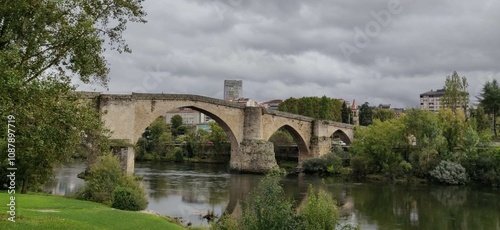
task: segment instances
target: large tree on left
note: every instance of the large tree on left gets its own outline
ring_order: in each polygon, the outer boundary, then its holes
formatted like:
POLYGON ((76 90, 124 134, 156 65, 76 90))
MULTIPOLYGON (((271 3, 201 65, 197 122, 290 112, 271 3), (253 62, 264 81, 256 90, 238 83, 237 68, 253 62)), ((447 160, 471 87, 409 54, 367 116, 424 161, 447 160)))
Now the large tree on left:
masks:
POLYGON ((78 99, 71 84, 71 78, 78 78, 85 83, 95 82, 107 87, 107 79, 108 68, 103 53, 106 46, 121 52, 130 52, 121 35, 128 21, 143 22, 145 14, 141 5, 144 0, 22 0, 16 1, 0 0, 0 113, 1 117, 0 144, 1 175, 5 175, 5 169, 8 163, 7 154, 7 115, 15 116, 15 152, 16 182, 23 192, 45 182, 52 175, 54 166, 66 161, 83 142, 94 153, 106 150, 103 124, 99 121, 97 112, 85 102, 78 99))

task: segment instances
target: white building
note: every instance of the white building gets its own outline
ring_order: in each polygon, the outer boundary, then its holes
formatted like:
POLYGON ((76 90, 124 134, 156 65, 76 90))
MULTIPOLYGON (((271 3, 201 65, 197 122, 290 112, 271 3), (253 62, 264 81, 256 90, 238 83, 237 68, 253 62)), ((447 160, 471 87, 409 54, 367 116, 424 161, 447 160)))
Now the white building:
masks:
POLYGON ((435 90, 437 91, 432 90, 422 94, 420 94, 420 105, 421 109, 437 112, 442 107, 441 102, 441 98, 445 95, 445 91, 446 90, 442 89, 435 90))
POLYGON ((283 101, 284 100, 278 99, 274 99, 276 100, 272 100, 260 103, 262 104, 260 105, 264 108, 272 110, 278 110, 279 106, 283 101))
POLYGON ((188 125, 193 125, 202 124, 207 122, 211 120, 210 117, 209 117, 204 114, 194 110, 187 108, 178 108, 180 109, 173 110, 166 113, 165 118, 166 123, 170 124, 171 118, 176 115, 180 115, 181 116, 183 120, 183 124, 188 125))

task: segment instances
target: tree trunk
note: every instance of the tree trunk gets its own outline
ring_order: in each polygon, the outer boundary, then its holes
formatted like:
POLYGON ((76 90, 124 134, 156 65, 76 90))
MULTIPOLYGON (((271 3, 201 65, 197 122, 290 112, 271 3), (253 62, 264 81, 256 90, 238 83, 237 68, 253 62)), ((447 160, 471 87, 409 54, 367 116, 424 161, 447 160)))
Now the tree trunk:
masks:
POLYGON ((493 124, 494 134, 495 138, 499 137, 497 136, 496 119, 497 114, 496 111, 494 111, 493 116, 493 124))
POLYGON ((28 189, 28 179, 24 179, 23 182, 22 191, 21 189, 21 194, 26 194, 28 189))

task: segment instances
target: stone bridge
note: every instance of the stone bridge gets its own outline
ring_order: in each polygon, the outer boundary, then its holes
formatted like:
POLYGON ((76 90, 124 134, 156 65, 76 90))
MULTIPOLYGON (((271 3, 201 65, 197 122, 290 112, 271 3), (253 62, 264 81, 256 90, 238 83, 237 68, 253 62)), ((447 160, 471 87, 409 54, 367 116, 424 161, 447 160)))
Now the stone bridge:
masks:
MULTIPOLYGON (((230 168, 235 171, 248 172, 264 172, 277 166, 272 143, 268 141, 273 133, 282 127, 291 133, 298 146, 299 152, 299 165, 303 160, 313 157, 318 157, 329 152, 331 147, 331 137, 335 132, 345 143, 350 143, 353 139, 354 125, 324 120, 317 120, 313 118, 277 111, 270 110, 258 107, 247 107, 241 104, 197 95, 175 94, 151 94, 135 93, 123 95, 119 94, 107 94, 88 92, 79 92, 85 99, 94 99, 101 114, 101 118, 112 133, 110 138, 121 140, 134 145, 148 126, 157 118, 174 109, 182 107, 193 109, 211 117, 223 128, 227 135, 231 144, 230 168)), ((127 172, 134 173, 134 147, 122 147, 120 152, 123 165, 127 172)))

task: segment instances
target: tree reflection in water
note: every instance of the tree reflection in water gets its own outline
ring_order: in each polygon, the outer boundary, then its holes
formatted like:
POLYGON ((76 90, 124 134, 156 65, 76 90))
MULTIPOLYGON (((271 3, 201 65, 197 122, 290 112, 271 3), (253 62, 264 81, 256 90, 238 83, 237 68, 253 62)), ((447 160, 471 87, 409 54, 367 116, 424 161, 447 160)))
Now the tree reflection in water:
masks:
MULTIPOLYGON (((421 186, 407 186, 384 184, 346 182, 337 178, 331 178, 323 179, 316 176, 306 175, 292 175, 280 180, 286 196, 294 201, 294 205, 298 208, 306 197, 308 185, 312 184, 316 189, 321 188, 331 193, 341 207, 342 218, 351 223, 359 223, 362 229, 500 229, 500 190, 491 188, 481 188, 469 186, 462 186, 458 187, 429 185, 421 186)), ((136 175, 143 176, 143 183, 147 190, 149 198, 148 209, 166 215, 174 217, 181 217, 185 223, 190 222, 194 225, 208 225, 202 216, 211 210, 219 217, 225 210, 237 217, 241 216, 241 205, 248 195, 257 185, 262 176, 247 174, 230 174, 226 165, 203 164, 136 162, 136 175)), ((59 176, 55 178, 44 187, 45 191, 60 194, 60 192, 70 193, 77 190, 71 189, 72 181, 78 180, 75 175, 84 170, 84 165, 71 165, 57 172, 59 176)))

